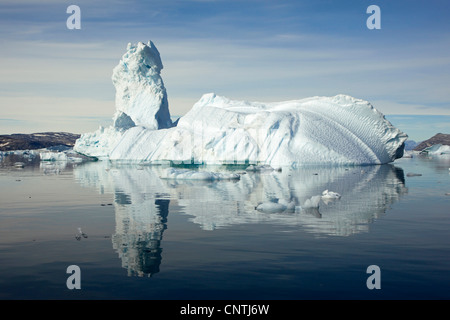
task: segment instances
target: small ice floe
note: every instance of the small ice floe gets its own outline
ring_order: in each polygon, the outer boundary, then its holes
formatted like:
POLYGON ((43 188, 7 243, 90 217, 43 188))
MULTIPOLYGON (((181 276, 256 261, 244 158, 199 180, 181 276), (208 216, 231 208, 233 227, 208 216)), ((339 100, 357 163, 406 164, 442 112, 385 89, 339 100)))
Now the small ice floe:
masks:
POLYGON ((222 180, 240 180, 240 175, 233 173, 223 173, 213 172, 199 171, 184 169, 168 168, 160 177, 163 179, 191 180, 209 181, 222 180))
POLYGON ((276 202, 270 201, 261 203, 256 206, 255 209, 261 212, 268 213, 277 213, 290 212, 294 212, 295 210, 295 203, 292 201, 288 201, 280 199, 276 202))
POLYGON ((282 170, 282 168, 274 168, 269 165, 249 165, 245 170, 249 172, 259 172, 272 171, 276 171, 281 172, 282 170))
POLYGON ((315 195, 317 196, 313 196, 305 201, 301 207, 302 209, 317 208, 319 207, 319 203, 320 203, 322 197, 319 195, 315 195))
POLYGON ((413 158, 413 156, 412 152, 406 151, 405 151, 402 158, 413 158))
POLYGON ((302 212, 319 218, 323 217, 319 211, 319 205, 322 198, 320 195, 316 195, 306 200, 299 208, 302 212))
POLYGON ((322 199, 331 199, 329 200, 340 199, 341 197, 341 195, 339 193, 327 190, 326 190, 322 192, 322 199))
POLYGON ((87 234, 82 231, 81 228, 78 228, 78 232, 75 236, 76 240, 80 241, 81 239, 81 237, 86 238, 88 237, 87 234))
POLYGON ((55 152, 47 151, 45 152, 41 152, 40 155, 40 160, 43 161, 67 161, 68 159, 68 157, 66 153, 62 152, 55 152))
POLYGON ((39 152, 40 161, 47 162, 65 162, 74 164, 78 164, 87 161, 92 161, 94 158, 79 154, 72 149, 67 147, 61 148, 54 148, 50 147, 50 148, 41 149, 39 152))
POLYGON ((19 168, 24 168, 25 165, 24 162, 15 162, 14 165, 14 167, 19 168))
POLYGON ((420 152, 421 154, 432 155, 440 156, 441 155, 446 155, 450 154, 450 146, 448 145, 437 144, 433 145, 424 149, 420 152))
POLYGON ((322 196, 321 197, 325 204, 327 204, 335 200, 339 200, 341 197, 341 195, 339 193, 327 190, 326 190, 322 192, 322 196))
POLYGON ((422 174, 416 173, 407 173, 407 177, 422 176, 422 174))

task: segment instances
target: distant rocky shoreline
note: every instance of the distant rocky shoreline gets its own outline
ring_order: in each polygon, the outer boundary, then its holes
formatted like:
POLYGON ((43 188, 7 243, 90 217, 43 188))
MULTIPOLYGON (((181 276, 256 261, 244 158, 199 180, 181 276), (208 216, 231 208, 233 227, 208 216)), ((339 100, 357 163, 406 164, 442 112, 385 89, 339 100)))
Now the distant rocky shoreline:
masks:
POLYGON ((42 132, 44 133, 21 134, 0 135, 0 151, 29 150, 33 150, 58 146, 71 148, 74 146, 75 142, 80 136, 80 134, 69 133, 65 132, 42 132))
POLYGON ((425 149, 426 148, 439 144, 444 145, 449 145, 450 147, 450 134, 447 134, 439 133, 434 136, 418 144, 414 149, 414 151, 421 151, 425 149))

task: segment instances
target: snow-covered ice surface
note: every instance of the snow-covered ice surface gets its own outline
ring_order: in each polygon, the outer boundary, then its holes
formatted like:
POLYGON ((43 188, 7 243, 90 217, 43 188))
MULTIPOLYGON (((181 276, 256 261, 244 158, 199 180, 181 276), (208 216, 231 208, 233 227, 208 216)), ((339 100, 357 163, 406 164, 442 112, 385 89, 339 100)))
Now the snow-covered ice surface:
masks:
MULTIPOLYGON (((403 144, 407 136, 394 127, 375 109, 367 102, 347 96, 319 97, 287 102, 266 104, 237 101, 232 101, 214 94, 207 94, 184 116, 180 118, 177 127, 159 130, 151 130, 141 126, 136 126, 126 130, 118 140, 116 135, 111 134, 109 153, 90 154, 91 156, 106 155, 112 160, 146 161, 150 162, 173 161, 178 163, 229 164, 238 164, 247 163, 283 166, 309 164, 379 164, 392 162, 403 154, 403 144)), ((80 148, 78 143, 75 150, 88 154, 90 150, 80 148)), ((94 140, 84 144, 94 145, 98 142, 94 140)))
POLYGON ((314 97, 290 101, 271 103, 236 101, 211 93, 203 95, 187 114, 181 117, 175 128, 170 120, 166 92, 160 76, 162 65, 159 54, 152 42, 146 44, 128 45, 127 52, 113 72, 113 81, 116 88, 116 112, 113 126, 83 135, 77 140, 74 149, 82 154, 121 161, 168 162, 191 164, 250 164, 280 166, 294 166, 312 164, 353 164, 360 165, 389 163, 402 156, 407 135, 396 128, 368 102, 345 95, 330 97, 314 97))

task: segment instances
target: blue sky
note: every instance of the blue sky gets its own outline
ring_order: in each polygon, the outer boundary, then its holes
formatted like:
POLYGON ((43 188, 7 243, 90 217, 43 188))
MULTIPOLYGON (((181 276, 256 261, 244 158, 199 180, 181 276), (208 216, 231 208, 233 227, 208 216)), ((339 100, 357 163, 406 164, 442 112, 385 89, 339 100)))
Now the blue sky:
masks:
POLYGON ((114 112, 114 88, 111 81, 112 70, 125 51, 127 43, 152 40, 160 51, 164 67, 162 74, 168 93, 171 115, 181 115, 187 112, 203 93, 214 92, 236 100, 279 101, 305 98, 312 96, 330 96, 343 93, 367 100, 386 115, 450 115, 450 6, 447 1, 373 0, 312 1, 254 0, 219 0, 111 1, 1 0, 0 8, 0 133, 51 131, 89 132, 97 129, 99 124, 108 124, 114 112), (67 7, 73 3, 81 8, 81 30, 66 29, 67 7), (381 30, 368 30, 366 8, 373 3, 381 8, 381 30))

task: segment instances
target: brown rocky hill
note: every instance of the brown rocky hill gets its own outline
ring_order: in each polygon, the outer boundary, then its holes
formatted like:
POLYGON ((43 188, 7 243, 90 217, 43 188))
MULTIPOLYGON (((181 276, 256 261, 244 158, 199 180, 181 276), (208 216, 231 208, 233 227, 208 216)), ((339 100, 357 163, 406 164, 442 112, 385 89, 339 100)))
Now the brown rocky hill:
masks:
POLYGON ((436 144, 449 145, 450 145, 450 134, 447 134, 439 133, 427 140, 423 141, 413 149, 416 151, 421 151, 426 148, 436 144))
POLYGON ((0 135, 0 151, 27 150, 46 148, 56 146, 62 146, 73 147, 74 143, 81 136, 78 134, 69 133, 65 132, 42 132, 44 133, 22 134, 0 135))

